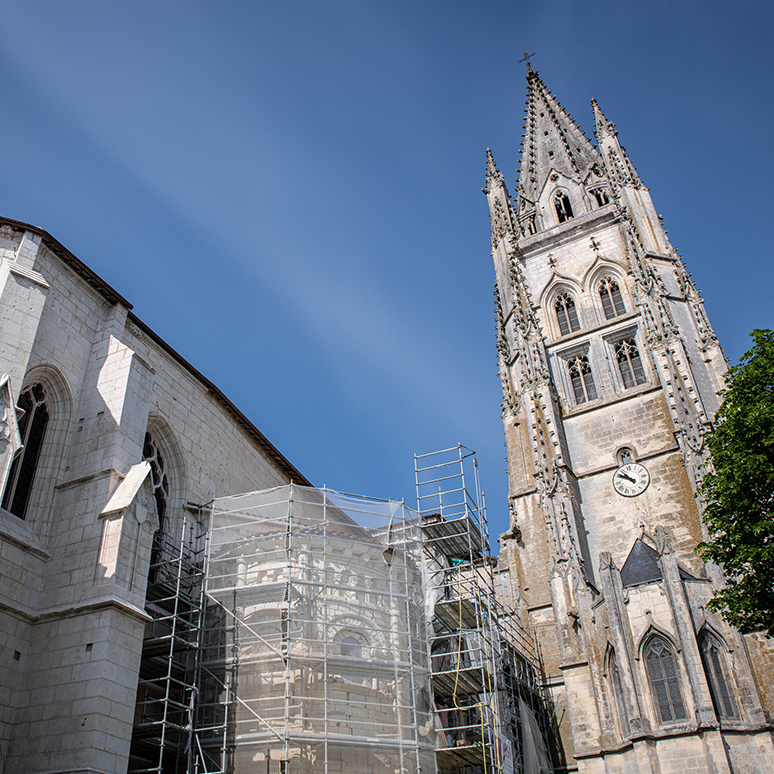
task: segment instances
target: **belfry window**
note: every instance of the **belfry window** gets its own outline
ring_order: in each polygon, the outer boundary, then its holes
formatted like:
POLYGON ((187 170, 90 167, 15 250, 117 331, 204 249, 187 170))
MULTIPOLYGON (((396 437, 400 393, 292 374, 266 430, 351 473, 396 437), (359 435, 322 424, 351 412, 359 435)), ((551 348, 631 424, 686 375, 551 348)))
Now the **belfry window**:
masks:
POLYGON ((565 222, 573 217, 573 212, 568 195, 563 191, 559 191, 554 198, 554 206, 558 217, 559 223, 565 222))
POLYGON ((654 636, 648 643, 645 649, 645 664, 655 703, 658 711, 660 722, 664 723, 685 720, 687 716, 680 688, 680 680, 678 675, 674 653, 665 639, 659 636, 654 636))
POLYGON ((717 638, 705 631, 699 636, 699 645, 701 656, 709 687, 713 704, 718 718, 723 719, 738 719, 738 713, 735 701, 726 678, 721 644, 717 638))
POLYGON ((562 293, 558 295, 554 304, 561 335, 565 335, 580 330, 580 326, 574 300, 568 293, 562 293))
POLYGON ((576 404, 582 404, 595 399, 597 396, 589 361, 587 355, 580 355, 572 358, 568 362, 568 369, 573 389, 576 404))
POLYGON ((625 388, 627 389, 646 382, 646 378, 641 359, 634 338, 629 338, 614 343, 614 350, 617 361, 620 374, 625 388))
POLYGON ((603 307, 604 314, 608 321, 624 314, 626 310, 619 285, 613 277, 607 276, 599 282, 599 292, 603 307))
POLYGON ((24 412, 18 423, 23 449, 15 458, 11 466, 7 485, 2 500, 2 507, 23 520, 26 516, 26 512, 49 420, 49 415, 44 387, 39 383, 35 383, 23 391, 19 397, 18 407, 24 412))
POLYGON ((169 482, 165 467, 165 461, 154 438, 150 433, 146 432, 143 449, 143 460, 148 461, 151 469, 151 479, 154 497, 156 502, 159 524, 159 532, 163 532, 164 521, 169 495, 169 482))
POLYGON ((609 196, 604 188, 595 188, 591 192, 598 206, 601 207, 611 202, 609 196))

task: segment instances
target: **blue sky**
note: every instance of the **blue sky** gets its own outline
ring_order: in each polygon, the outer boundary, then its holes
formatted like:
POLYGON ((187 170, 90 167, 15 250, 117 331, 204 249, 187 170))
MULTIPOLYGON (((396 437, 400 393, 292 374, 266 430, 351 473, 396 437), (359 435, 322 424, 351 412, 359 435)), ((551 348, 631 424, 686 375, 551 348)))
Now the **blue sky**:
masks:
POLYGON ((414 503, 412 454, 464 443, 478 452, 493 534, 506 528, 506 484, 493 325, 493 282, 483 181, 485 147, 490 146, 510 185, 516 175, 525 87, 522 45, 537 53, 532 64, 588 134, 592 128, 589 100, 595 96, 618 132, 707 302, 708 313, 732 362, 740 357, 754 327, 772 327, 772 251, 766 232, 772 220, 774 6, 766 2, 579 2, 346 0, 279 2, 161 0, 132 2, 5 0, 0 58, 3 89, 1 214, 44 227, 133 303, 137 314, 218 385, 314 484, 414 503))

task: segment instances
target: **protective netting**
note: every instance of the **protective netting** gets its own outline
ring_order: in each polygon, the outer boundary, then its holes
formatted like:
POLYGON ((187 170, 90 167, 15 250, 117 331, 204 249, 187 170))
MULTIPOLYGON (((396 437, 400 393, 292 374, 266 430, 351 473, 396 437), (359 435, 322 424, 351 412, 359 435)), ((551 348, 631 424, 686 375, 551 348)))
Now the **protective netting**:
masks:
POLYGON ((428 658, 427 577, 419 516, 401 503, 375 500, 292 485, 215 500, 212 512, 206 587, 205 635, 201 651, 196 745, 202 770, 225 770, 238 774, 279 772, 291 774, 427 774, 436 771, 434 714, 428 658))

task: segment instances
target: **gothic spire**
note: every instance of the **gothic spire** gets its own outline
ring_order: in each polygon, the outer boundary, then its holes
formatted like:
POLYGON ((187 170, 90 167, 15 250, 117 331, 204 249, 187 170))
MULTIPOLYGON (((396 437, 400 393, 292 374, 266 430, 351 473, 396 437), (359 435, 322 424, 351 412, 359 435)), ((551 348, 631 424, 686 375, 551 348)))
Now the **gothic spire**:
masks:
POLYGON ((568 113, 552 95, 540 78, 538 72, 530 67, 526 75, 528 85, 518 191, 518 200, 532 203, 536 202, 550 174, 554 171, 579 182, 583 182, 594 165, 599 163, 599 154, 568 113))
POLYGON ((599 150, 604 159, 610 179, 617 185, 630 185, 636 188, 642 187, 642 183, 634 167, 631 163, 624 148, 620 143, 614 123, 606 118, 596 100, 592 98, 592 106, 595 124, 595 136, 597 140, 599 150))
POLYGON ((493 154, 490 148, 487 148, 486 153, 486 179, 484 193, 488 193, 491 188, 491 183, 500 183, 504 184, 504 179, 496 164, 493 154))

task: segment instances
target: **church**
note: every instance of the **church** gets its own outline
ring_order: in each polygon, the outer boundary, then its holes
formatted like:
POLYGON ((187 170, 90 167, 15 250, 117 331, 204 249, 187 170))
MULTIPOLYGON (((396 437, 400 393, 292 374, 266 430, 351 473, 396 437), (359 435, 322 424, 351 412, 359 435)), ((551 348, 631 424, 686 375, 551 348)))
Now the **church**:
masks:
POLYGON ((755 774, 774 771, 772 647, 764 636, 738 634, 705 606, 724 579, 719 568, 703 564, 693 550, 705 535, 696 491, 707 456, 701 436, 711 424, 727 364, 697 292, 611 122, 593 105, 596 143, 591 143, 528 65, 523 150, 515 199, 488 151, 486 176, 497 299, 497 338, 508 461, 510 524, 494 568, 478 518, 422 511, 378 528, 354 523, 359 505, 318 490, 219 389, 133 313, 131 304, 44 229, 0 217, 0 394, 4 442, 0 450, 0 773, 211 772, 407 774, 539 774, 577 770, 586 774, 755 774), (204 573, 201 554, 213 512, 232 529, 232 504, 249 493, 253 509, 272 496, 286 515, 270 517, 277 529, 239 533, 220 547, 216 593, 232 604, 219 618, 194 602, 204 573), (337 702, 349 713, 310 755, 303 750, 318 717, 291 716, 290 682, 313 674, 320 718, 337 702), (300 590, 316 566, 307 564, 293 589, 277 580, 293 564, 291 514, 304 505, 312 526, 301 533, 320 566, 333 566, 308 605, 300 590), (292 671, 294 603, 309 633, 335 608, 335 648, 315 660, 299 646, 292 671), (257 663, 247 701, 213 666, 206 677, 199 659, 205 629, 214 664, 257 663), (282 749, 270 748, 258 735, 283 737, 255 708, 264 697, 279 696, 275 721, 286 729, 282 749), (195 722, 206 703, 212 754, 195 749, 195 722), (334 542, 308 515, 335 507, 334 542), (402 565, 405 606, 399 609, 392 578, 402 565), (441 579, 437 588, 416 592, 432 573, 441 579), (393 644, 398 627, 406 629, 402 651, 393 644), (408 532, 416 533, 414 559, 406 549, 408 532), (433 540, 432 571, 422 569, 433 540), (487 600, 489 577, 500 600, 487 600), (366 601, 357 584, 370 577, 366 601), (355 757, 335 757, 348 744, 355 757), (292 746, 286 731, 298 723, 292 746))
POLYGON ((487 152, 486 186, 496 282, 497 334, 509 479, 510 528, 501 538, 499 569, 508 576, 516 608, 539 642, 557 730, 555 758, 557 769, 591 773, 766 772, 774 770, 771 717, 774 700, 772 641, 759 634, 743 636, 705 606, 725 580, 719 567, 703 563, 693 549, 707 536, 696 493, 707 458, 703 437, 718 407, 727 363, 698 293, 612 123, 592 100, 596 145, 587 138, 528 63, 527 96, 517 191, 512 200, 491 152, 487 152))

